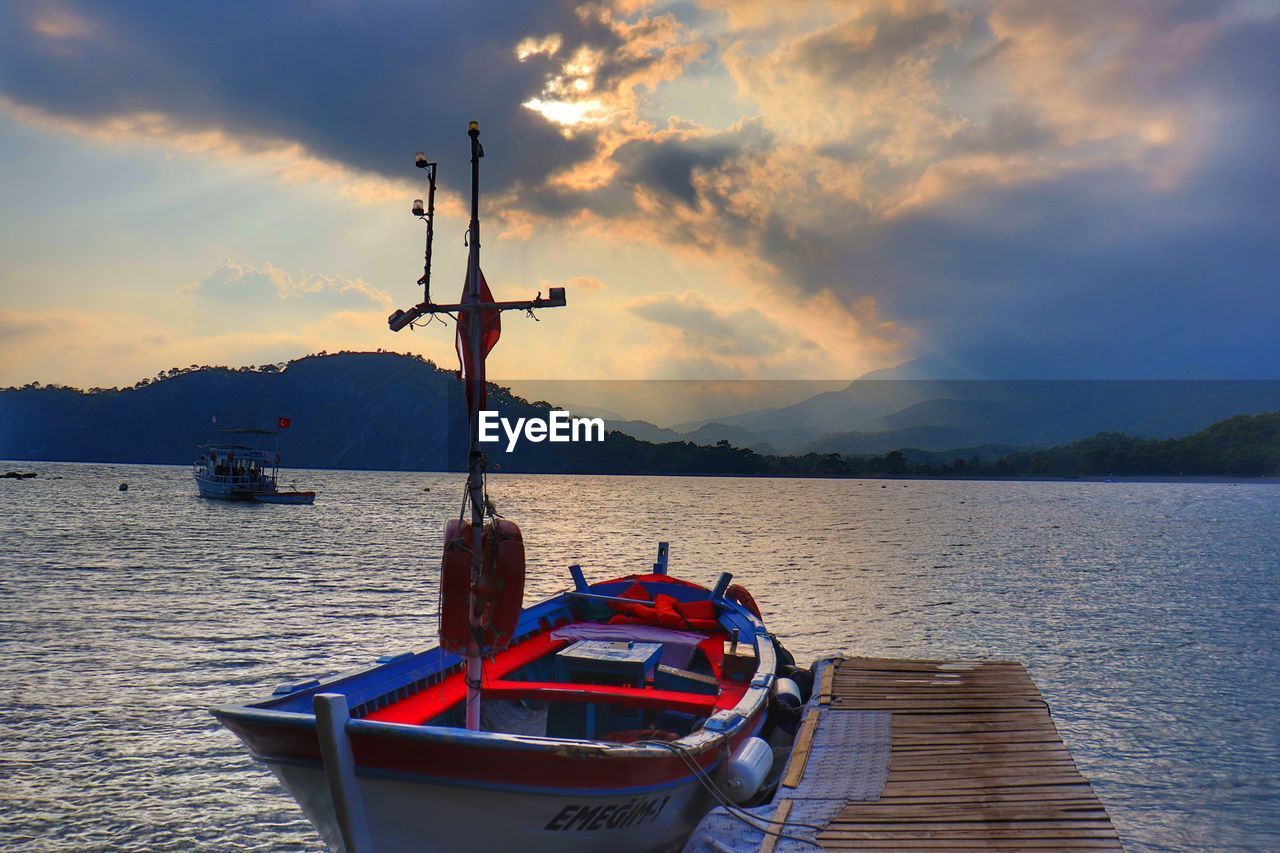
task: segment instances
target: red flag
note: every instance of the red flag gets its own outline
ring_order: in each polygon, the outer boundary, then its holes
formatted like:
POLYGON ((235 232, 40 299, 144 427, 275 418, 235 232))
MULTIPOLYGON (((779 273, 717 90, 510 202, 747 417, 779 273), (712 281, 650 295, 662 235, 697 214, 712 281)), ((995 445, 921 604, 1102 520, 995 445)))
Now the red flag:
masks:
MULTIPOLYGON (((455 344, 462 364, 462 377, 467 383, 468 406, 472 405, 470 380, 475 367, 472 363, 472 358, 469 345, 469 329, 473 312, 464 311, 459 314, 455 344)), ((496 345, 501 333, 500 312, 496 307, 481 310, 481 357, 480 376, 484 379, 483 360, 496 345)), ((486 303, 495 302, 482 271, 479 273, 480 301, 486 303)), ((487 392, 482 385, 481 395, 478 408, 483 409, 486 402, 487 392)), ((468 296, 466 283, 461 301, 465 304, 471 301, 468 296)))
POLYGON ((285 417, 278 417, 278 429, 288 429, 291 425, 291 418, 285 417))

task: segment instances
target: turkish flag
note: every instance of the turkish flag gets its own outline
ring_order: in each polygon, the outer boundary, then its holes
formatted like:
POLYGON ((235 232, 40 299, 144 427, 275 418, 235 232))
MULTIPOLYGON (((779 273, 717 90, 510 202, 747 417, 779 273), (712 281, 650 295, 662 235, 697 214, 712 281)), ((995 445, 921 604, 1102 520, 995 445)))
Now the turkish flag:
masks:
MULTIPOLYGON (((484 360, 499 340, 501 331, 500 312, 497 308, 487 308, 480 311, 481 333, 481 365, 473 365, 469 342, 470 325, 474 316, 474 312, 461 310, 457 324, 456 345, 462 367, 462 379, 467 382, 466 389, 469 407, 472 407, 470 378, 474 375, 472 371, 478 369, 482 386, 478 409, 483 409, 487 398, 487 391, 483 385, 485 377, 484 360)), ((494 299, 481 270, 479 274, 480 298, 481 303, 493 303, 494 299)), ((466 304, 470 301, 465 282, 461 303, 466 304)))
POLYGON ((291 424, 291 418, 285 417, 278 417, 278 429, 286 429, 290 428, 291 424))

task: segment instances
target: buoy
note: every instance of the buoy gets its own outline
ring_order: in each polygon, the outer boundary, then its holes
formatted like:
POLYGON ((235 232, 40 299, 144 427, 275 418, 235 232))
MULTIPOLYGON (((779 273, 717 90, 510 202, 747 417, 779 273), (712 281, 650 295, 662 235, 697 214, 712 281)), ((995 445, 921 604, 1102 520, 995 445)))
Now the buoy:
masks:
POLYGON ((751 799, 760 789, 772 766, 773 760, 773 751, 767 742, 758 737, 749 737, 734 754, 729 763, 727 778, 727 792, 734 802, 741 805, 751 799))
POLYGON ((119 487, 119 491, 123 492, 128 490, 128 484, 126 483, 121 483, 119 487))
POLYGON ((794 708, 798 708, 803 702, 798 684, 793 679, 783 677, 775 679, 774 688, 774 696, 780 702, 794 708))

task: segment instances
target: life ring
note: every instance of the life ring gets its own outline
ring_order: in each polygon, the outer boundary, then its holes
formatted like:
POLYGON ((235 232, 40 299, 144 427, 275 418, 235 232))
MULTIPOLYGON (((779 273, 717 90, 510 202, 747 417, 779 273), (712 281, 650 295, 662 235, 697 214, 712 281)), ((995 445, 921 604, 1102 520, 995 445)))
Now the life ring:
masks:
POLYGON ((442 568, 439 636, 442 648, 464 654, 473 635, 485 653, 499 651, 510 643, 521 615, 525 575, 525 558, 522 536, 517 525, 506 519, 495 519, 485 526, 483 537, 484 550, 480 575, 472 585, 472 527, 469 521, 454 518, 447 523, 442 568))
POLYGON ((726 598, 735 602, 749 610, 757 619, 762 619, 762 615, 759 607, 751 595, 746 588, 738 584, 733 584, 725 591, 726 598))

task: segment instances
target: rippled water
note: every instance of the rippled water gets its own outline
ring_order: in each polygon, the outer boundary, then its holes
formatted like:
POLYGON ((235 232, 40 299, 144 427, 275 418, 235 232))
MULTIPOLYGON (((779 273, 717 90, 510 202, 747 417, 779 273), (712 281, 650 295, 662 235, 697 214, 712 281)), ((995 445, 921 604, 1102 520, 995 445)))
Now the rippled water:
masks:
MULTIPOLYGON (((1046 695, 1065 739, 1131 848, 1280 848, 1280 637, 1280 487, 1273 485, 851 481, 501 476, 490 485, 499 506, 526 531, 533 600, 566 587, 572 561, 596 579, 647 568, 659 539, 671 540, 673 571, 704 582, 729 569, 754 592, 772 626, 801 661, 829 652, 898 656, 1022 659, 1046 695)), ((259 696, 281 681, 365 665, 381 654, 425 645, 434 632, 438 543, 445 518, 458 510, 461 482, 456 475, 306 471, 289 478, 320 493, 314 507, 236 505, 198 499, 185 468, 20 463, 41 473, 36 481, 0 480, 0 843, 42 849, 316 849, 315 834, 276 784, 205 711, 210 705, 259 696)))

